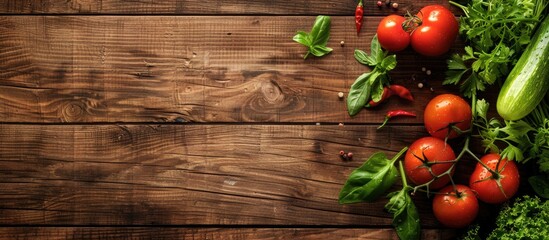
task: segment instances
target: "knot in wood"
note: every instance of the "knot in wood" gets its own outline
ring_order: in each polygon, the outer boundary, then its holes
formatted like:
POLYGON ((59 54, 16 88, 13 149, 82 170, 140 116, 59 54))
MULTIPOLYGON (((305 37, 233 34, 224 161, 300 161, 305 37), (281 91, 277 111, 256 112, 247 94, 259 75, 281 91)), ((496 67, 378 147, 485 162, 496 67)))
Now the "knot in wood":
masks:
POLYGON ((263 95, 265 100, 267 103, 274 104, 279 103, 284 101, 284 95, 282 90, 278 83, 274 80, 268 80, 270 81, 266 81, 262 82, 261 91, 263 95))
POLYGON ((72 122, 79 121, 83 119, 86 113, 86 105, 84 102, 78 101, 71 101, 61 106, 60 116, 63 122, 72 122))

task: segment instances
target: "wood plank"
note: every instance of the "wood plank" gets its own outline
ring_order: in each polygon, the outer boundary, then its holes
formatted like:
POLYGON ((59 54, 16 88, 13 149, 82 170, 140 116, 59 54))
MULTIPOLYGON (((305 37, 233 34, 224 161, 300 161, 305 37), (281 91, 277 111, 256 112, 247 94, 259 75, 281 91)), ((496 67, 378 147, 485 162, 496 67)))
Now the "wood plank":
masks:
MULTIPOLYGON (((96 240, 97 239, 116 239, 120 240, 131 239, 214 239, 237 240, 249 240, 253 239, 260 240, 289 239, 312 240, 322 239, 355 240, 359 239, 370 240, 380 239, 387 240, 398 240, 398 237, 393 229, 329 228, 222 228, 164 227, 160 228, 148 227, 129 227, 121 228, 99 227, 4 227, 0 229, 0 239, 6 239, 31 240, 40 239, 59 240, 82 239, 96 240)), ((428 229, 422 231, 422 239, 438 240, 449 239, 455 239, 456 233, 454 230, 444 230, 428 229)))
MULTIPOLYGON (((24 125, 0 124, 0 225, 19 224, 133 225, 152 224, 168 225, 203 224, 238 225, 343 225, 390 227, 392 217, 382 209, 387 199, 380 199, 373 203, 340 206, 337 202, 338 193, 349 173, 374 152, 383 151, 391 156, 425 133, 421 127, 389 127, 379 131, 370 126, 226 125, 24 125), (355 152, 354 161, 342 161, 337 154, 341 150, 355 152)), ((432 215, 430 201, 422 194, 416 194, 415 198, 424 227, 438 227, 432 215)), ((457 178, 456 182, 466 182, 466 178, 457 178)))
MULTIPOLYGON (((436 94, 456 90, 440 86, 444 75, 446 56, 435 58, 421 57, 409 50, 398 54, 398 67, 390 74, 394 82, 410 87, 417 101, 409 103, 395 99, 377 111, 363 111, 352 119, 347 113, 345 101, 337 97, 339 92, 347 93, 350 86, 359 75, 370 70, 353 59, 354 49, 367 50, 380 17, 365 18, 364 34, 357 38, 352 17, 334 17, 332 21, 331 39, 328 45, 335 51, 324 58, 301 58, 306 48, 290 40, 297 30, 309 29, 314 21, 314 17, 179 17, 80 16, 76 17, 36 16, 8 16, 0 19, 0 122, 56 123, 61 122, 281 122, 330 122, 381 123, 386 109, 403 108, 416 111, 420 117, 397 119, 400 123, 421 123, 424 104, 436 94), (417 89, 417 82, 426 78, 436 91, 432 92, 427 88, 417 89), (428 79, 421 70, 422 66, 431 69, 433 73, 428 79), (413 74, 419 76, 417 81, 410 80, 413 74), (340 46, 340 40, 345 42, 344 48, 340 46)), ((454 50, 458 52, 462 45, 458 40, 454 50)))
MULTIPOLYGON (((259 0, 254 1, 242 0, 229 0, 212 3, 205 1, 179 0, 147 1, 127 1, 107 0, 95 1, 37 0, 5 0, 0 3, 0 14, 41 14, 45 13, 52 14, 163 14, 202 15, 206 14, 211 15, 282 15, 353 15, 357 2, 353 0, 346 0, 334 2, 324 1, 318 1, 314 2, 301 0, 296 1, 286 0, 275 1, 259 0)), ((365 1, 365 15, 385 15, 394 13, 404 15, 407 11, 415 12, 423 6, 430 4, 442 4, 449 7, 448 1, 440 0, 431 1, 425 0, 401 0, 397 11, 386 7, 378 8, 375 1, 365 1)), ((454 12, 458 13, 457 8, 451 8, 454 12)))

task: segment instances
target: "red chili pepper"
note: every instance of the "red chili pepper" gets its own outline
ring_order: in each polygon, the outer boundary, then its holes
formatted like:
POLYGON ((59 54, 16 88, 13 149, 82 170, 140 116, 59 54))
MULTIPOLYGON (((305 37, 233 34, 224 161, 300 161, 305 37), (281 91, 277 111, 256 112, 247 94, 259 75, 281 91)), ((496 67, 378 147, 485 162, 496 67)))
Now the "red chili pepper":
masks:
POLYGON ((385 119, 383 123, 377 128, 379 129, 386 125, 386 124, 390 119, 395 117, 402 116, 416 117, 416 114, 414 113, 403 110, 390 110, 392 111, 388 111, 385 117, 385 119))
POLYGON ((414 99, 410 91, 410 90, 405 87, 400 85, 393 84, 388 87, 384 87, 384 88, 381 99, 378 101, 370 100, 366 107, 374 107, 379 105, 384 102, 392 96, 395 95, 399 96, 399 97, 410 101, 414 101, 414 99))
POLYGON ((396 94, 389 88, 391 87, 384 87, 384 88, 381 99, 379 101, 375 102, 374 100, 370 100, 366 107, 374 107, 379 105, 384 102, 393 95, 396 94))
POLYGON ((363 0, 359 0, 355 11, 355 23, 357 31, 357 35, 359 34, 362 26, 363 20, 363 15, 364 11, 363 0))
POLYGON ((405 87, 400 85, 393 84, 389 86, 391 87, 390 88, 393 92, 393 93, 397 95, 401 98, 406 99, 410 101, 414 101, 414 99, 410 91, 410 90, 405 87))

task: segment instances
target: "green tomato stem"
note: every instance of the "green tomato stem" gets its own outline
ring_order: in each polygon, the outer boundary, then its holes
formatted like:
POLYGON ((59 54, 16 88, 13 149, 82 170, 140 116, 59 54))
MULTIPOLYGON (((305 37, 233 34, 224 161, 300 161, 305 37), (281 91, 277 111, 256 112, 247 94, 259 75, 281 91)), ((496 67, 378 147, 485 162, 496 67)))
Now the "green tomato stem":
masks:
POLYGON ((408 186, 407 179, 404 169, 402 161, 399 161, 399 169, 401 176, 403 187, 403 188, 407 188, 408 186))
POLYGON ((394 164, 408 149, 407 145, 406 147, 405 147, 394 156, 391 160, 391 164, 394 164))

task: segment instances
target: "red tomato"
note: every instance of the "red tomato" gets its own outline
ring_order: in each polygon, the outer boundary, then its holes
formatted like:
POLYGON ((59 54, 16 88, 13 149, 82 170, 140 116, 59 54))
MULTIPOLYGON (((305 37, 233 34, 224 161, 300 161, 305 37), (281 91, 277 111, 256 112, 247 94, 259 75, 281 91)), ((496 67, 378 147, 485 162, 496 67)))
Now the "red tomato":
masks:
POLYGON ((478 214, 479 208, 478 200, 472 190, 468 187, 464 185, 456 185, 456 189, 451 185, 442 189, 433 199, 433 212, 437 220, 447 227, 454 228, 464 228, 473 222, 478 214))
POLYGON ((389 51, 394 52, 400 51, 404 49, 409 45, 410 41, 410 34, 404 31, 402 24, 405 20, 405 18, 401 16, 395 15, 389 15, 382 19, 378 26, 377 30, 377 34, 378 40, 381 46, 385 49, 389 51))
POLYGON ((458 137, 460 135, 455 130, 451 130, 449 135, 448 131, 454 126, 458 128, 462 131, 468 130, 471 125, 472 114, 470 105, 462 98, 456 95, 450 94, 441 94, 432 99, 427 105, 424 112, 424 124, 429 134, 440 139, 444 139, 447 137, 450 139, 458 137))
POLYGON ((429 5, 422 8, 416 16, 420 19, 421 23, 411 34, 411 44, 414 50, 419 53, 426 56, 439 56, 449 51, 452 45, 455 41, 459 30, 459 25, 453 13, 445 7, 441 5, 429 5))
MULTIPOLYGON (((405 156, 404 165, 405 172, 409 180, 416 185, 424 184, 430 181, 435 177, 433 175, 440 175, 449 169, 453 163, 440 163, 434 164, 432 163, 454 160, 455 158, 455 154, 450 145, 446 144, 443 140, 432 137, 424 137, 415 141, 409 148, 405 156), (429 170, 430 167, 433 174, 429 170)), ((432 182, 429 186, 432 189, 438 189, 446 185, 450 180, 450 176, 446 175, 432 182)))
POLYGON ((480 160, 491 169, 497 172, 498 174, 494 175, 487 169, 479 163, 477 163, 476 167, 471 176, 469 184, 471 188, 477 193, 478 198, 482 201, 487 203, 498 204, 502 203, 511 198, 518 190, 520 181, 520 177, 518 169, 514 161, 509 161, 506 159, 500 159, 500 155, 495 153, 491 153, 482 157, 480 160), (499 180, 501 188, 497 185, 499 180))

